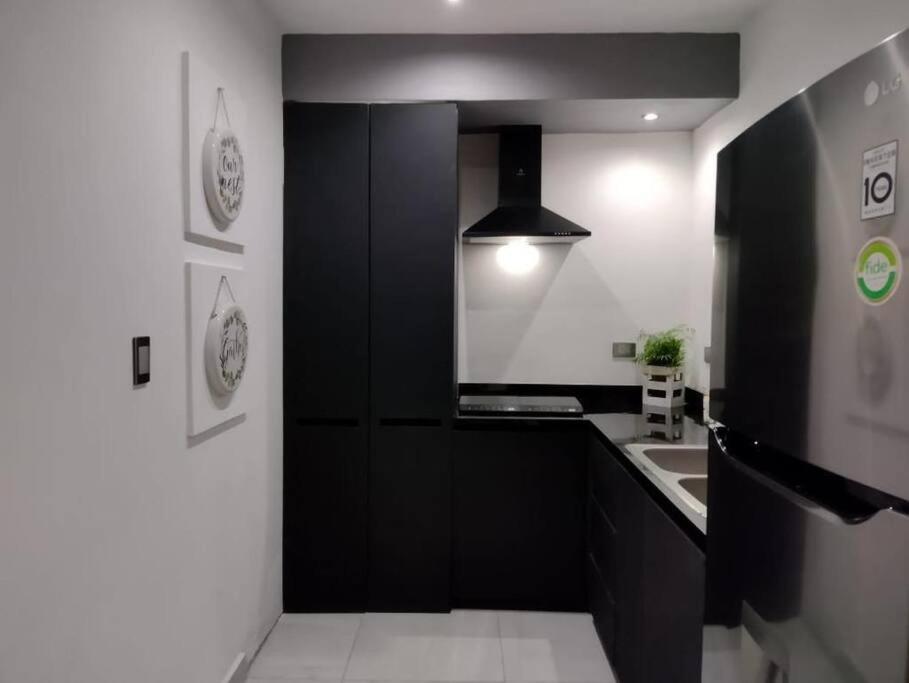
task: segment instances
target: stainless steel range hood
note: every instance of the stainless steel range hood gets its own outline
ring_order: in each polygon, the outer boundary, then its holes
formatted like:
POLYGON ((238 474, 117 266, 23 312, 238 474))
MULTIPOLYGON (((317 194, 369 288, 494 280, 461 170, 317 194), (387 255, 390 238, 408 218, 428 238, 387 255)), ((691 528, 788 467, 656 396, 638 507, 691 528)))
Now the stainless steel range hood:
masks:
POLYGON ((521 125, 517 126, 503 126, 501 130, 499 160, 499 207, 464 232, 462 238, 464 242, 504 244, 519 240, 532 244, 549 243, 573 243, 590 236, 590 232, 573 222, 541 206, 541 156, 542 126, 521 125))

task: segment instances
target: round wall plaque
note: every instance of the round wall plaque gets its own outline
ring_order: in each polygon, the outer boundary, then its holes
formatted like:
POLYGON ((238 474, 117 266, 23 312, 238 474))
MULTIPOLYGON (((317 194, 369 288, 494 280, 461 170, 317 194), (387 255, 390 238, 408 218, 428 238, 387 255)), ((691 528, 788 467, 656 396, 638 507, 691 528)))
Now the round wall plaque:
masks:
POLYGON ((215 310, 209 321, 205 339, 205 361, 207 377, 213 392, 219 395, 226 395, 235 392, 242 380, 245 370, 248 352, 248 326, 244 310, 235 303, 230 303, 215 310))
POLYGON ((204 144, 203 161, 203 185, 207 203, 212 214, 218 223, 226 226, 237 218, 241 208, 245 183, 244 162, 237 136, 229 129, 219 129, 211 128, 206 136, 204 144))

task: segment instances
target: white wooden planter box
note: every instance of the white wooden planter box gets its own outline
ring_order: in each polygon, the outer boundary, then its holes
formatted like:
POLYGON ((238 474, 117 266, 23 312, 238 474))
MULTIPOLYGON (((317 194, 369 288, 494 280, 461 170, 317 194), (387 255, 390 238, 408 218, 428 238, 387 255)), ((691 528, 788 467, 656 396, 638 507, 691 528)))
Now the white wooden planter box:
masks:
POLYGON ((649 406, 666 409, 667 408, 683 407, 685 402, 683 373, 680 368, 672 368, 656 366, 643 366, 644 382, 642 389, 642 401, 645 408, 649 406))
POLYGON ((682 439, 684 435, 684 407, 659 407, 651 405, 644 405, 642 414, 639 419, 637 434, 645 437, 673 442, 682 439))

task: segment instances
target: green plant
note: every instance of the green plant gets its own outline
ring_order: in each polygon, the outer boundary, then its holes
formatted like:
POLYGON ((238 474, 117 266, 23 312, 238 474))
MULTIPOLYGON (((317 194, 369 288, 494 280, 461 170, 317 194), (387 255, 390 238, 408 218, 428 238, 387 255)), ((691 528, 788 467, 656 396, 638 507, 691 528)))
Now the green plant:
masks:
POLYGON ((690 329, 684 326, 678 326, 667 330, 652 334, 642 334, 641 337, 644 342, 642 351, 638 354, 636 361, 641 365, 675 368, 681 367, 685 360, 685 348, 686 338, 690 333, 690 329))

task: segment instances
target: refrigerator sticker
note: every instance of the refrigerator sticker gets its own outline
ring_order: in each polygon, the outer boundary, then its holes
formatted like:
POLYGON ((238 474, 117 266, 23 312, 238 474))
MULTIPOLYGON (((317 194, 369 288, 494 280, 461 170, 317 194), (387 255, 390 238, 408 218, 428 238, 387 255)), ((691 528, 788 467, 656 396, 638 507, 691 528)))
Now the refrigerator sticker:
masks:
POLYGON ((894 141, 867 151, 863 154, 863 171, 861 220, 868 220, 895 214, 895 201, 897 176, 898 142, 894 141))
POLYGON ((894 242, 887 238, 879 237, 870 240, 863 246, 856 260, 855 274, 858 293, 865 303, 876 306, 884 304, 896 293, 901 280, 902 262, 899 249, 894 242))

